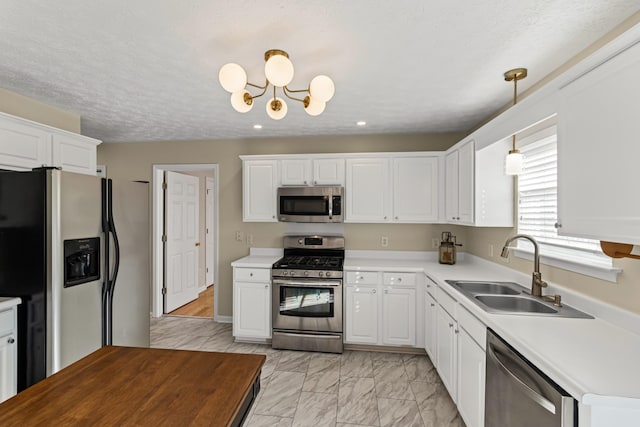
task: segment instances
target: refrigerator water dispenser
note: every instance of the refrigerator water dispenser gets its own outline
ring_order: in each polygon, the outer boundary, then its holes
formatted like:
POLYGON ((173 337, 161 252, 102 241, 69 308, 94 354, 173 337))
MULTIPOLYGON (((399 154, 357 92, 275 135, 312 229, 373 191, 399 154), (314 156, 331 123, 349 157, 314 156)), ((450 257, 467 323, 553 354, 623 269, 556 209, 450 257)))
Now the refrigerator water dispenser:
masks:
POLYGON ((100 238, 95 238, 73 239, 64 241, 64 287, 68 287, 90 282, 100 279, 100 238))

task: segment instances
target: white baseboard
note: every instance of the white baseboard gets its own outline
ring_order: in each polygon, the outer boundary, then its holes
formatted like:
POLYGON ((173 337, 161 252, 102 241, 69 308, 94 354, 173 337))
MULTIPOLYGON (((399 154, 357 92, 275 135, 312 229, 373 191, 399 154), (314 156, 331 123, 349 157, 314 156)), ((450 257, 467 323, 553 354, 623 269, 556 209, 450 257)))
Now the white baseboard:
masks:
POLYGON ((221 323, 232 323, 232 316, 228 316, 214 315, 214 321, 221 323))

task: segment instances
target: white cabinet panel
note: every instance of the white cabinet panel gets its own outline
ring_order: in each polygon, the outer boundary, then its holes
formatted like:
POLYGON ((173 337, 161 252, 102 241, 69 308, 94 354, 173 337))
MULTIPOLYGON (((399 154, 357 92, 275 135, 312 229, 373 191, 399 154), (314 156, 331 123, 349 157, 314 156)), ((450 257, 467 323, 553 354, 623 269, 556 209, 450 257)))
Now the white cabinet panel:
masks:
POLYGON ((460 327, 458 337, 458 362, 457 407, 467 427, 480 427, 484 426, 484 407, 485 385, 485 352, 472 338, 464 328, 460 327))
POLYGON ((234 291, 233 298, 234 302, 233 323, 233 335, 237 337, 253 339, 266 339, 271 337, 271 287, 269 282, 265 283, 251 282, 234 282, 234 291))
POLYGON ((27 170, 37 167, 50 164, 51 134, 41 129, 28 124, 4 117, 0 117, 0 168, 8 169, 27 170))
POLYGON ((288 159, 280 161, 281 179, 281 183, 283 186, 292 185, 296 185, 303 186, 311 184, 311 160, 307 159, 288 159))
POLYGON ((91 175, 96 175, 96 164, 97 154, 96 145, 92 143, 88 143, 84 137, 78 136, 53 134, 52 145, 52 157, 53 165, 59 167, 64 171, 86 174, 91 175))
POLYGON ((1 402, 17 394, 17 308, 13 307, 7 310, 0 311, 0 402, 1 402))
POLYGON ((415 333, 416 321, 416 293, 415 289, 385 287, 382 299, 383 312, 382 316, 383 320, 383 344, 388 345, 401 345, 414 346, 416 339, 415 333))
POLYGON ((344 186, 345 178, 345 159, 313 159, 313 185, 339 185, 344 186))
POLYGON ((445 217, 448 222, 469 224, 473 223, 474 219, 473 211, 474 205, 474 162, 475 150, 473 141, 470 141, 457 148, 453 149, 446 154, 445 159, 445 217))
POLYGON ((436 302, 432 295, 428 292, 425 292, 425 301, 424 305, 425 309, 425 324, 424 328, 425 336, 425 350, 434 364, 436 361, 436 337, 437 332, 436 328, 437 322, 437 311, 436 302))
POLYGON ((402 157, 393 159, 393 221, 398 222, 433 222, 438 220, 438 157, 413 157, 402 157))
POLYGON ((346 285, 345 312, 345 342, 357 344, 378 344, 378 290, 376 286, 360 286, 346 285))
POLYGON ((389 158, 364 158, 362 159, 348 159, 346 170, 346 217, 345 222, 370 222, 381 223, 390 221, 390 193, 389 158))
POLYGON ((457 220, 458 212, 458 162, 459 154, 458 150, 454 150, 446 154, 445 159, 445 217, 448 222, 454 222, 457 220))
POLYGON ((450 314, 445 311, 439 304, 437 307, 437 335, 436 366, 437 370, 453 401, 456 402, 456 387, 457 383, 456 374, 456 364, 457 342, 456 336, 457 324, 450 314))
POLYGON ((276 222, 276 214, 277 164, 275 160, 248 160, 243 162, 243 221, 250 222, 276 222))
POLYGON ((576 80, 560 91, 561 100, 558 116, 558 184, 559 234, 635 244, 640 244, 640 203, 635 176, 640 156, 640 123, 637 103, 640 96, 640 86, 637 82, 640 71, 640 44, 636 44, 576 80))

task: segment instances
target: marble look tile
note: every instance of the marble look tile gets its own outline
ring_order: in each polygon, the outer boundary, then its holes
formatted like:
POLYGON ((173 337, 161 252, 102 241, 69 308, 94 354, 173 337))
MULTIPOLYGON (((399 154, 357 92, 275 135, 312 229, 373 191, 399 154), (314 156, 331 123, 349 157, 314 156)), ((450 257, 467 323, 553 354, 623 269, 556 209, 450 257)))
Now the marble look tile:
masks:
POLYGON ((336 425, 337 403, 337 395, 333 394, 329 394, 306 392, 302 391, 300 397, 293 421, 293 427, 333 427, 336 425))
POLYGON ((225 351, 225 352, 236 353, 244 353, 249 354, 254 353, 254 351, 258 348, 256 344, 244 343, 237 343, 235 342, 230 345, 229 345, 225 351))
POLYGON ((312 354, 307 352, 293 351, 285 351, 281 353, 278 364, 276 370, 280 371, 295 372, 299 372, 306 373, 307 371, 311 355, 312 354))
POLYGON ((387 364, 390 363, 403 364, 403 355, 398 353, 378 352, 371 352, 371 359, 375 368, 376 364, 385 363, 387 364))
POLYGON ((264 415, 270 415, 290 418, 294 416, 302 386, 306 374, 297 372, 283 372, 277 371, 272 374, 267 386, 264 389, 264 393, 260 398, 256 405, 255 414, 264 415))
POLYGON ((451 399, 445 387, 439 379, 431 383, 415 381, 411 383, 424 424, 427 427, 455 426, 464 425, 459 417, 455 404, 451 399))
POLYGON ((175 348, 185 350, 199 350, 201 346, 209 337, 198 336, 186 335, 184 340, 175 348))
POLYGON ((373 378, 373 373, 371 357, 371 353, 367 352, 353 351, 347 351, 342 354, 341 368, 340 373, 341 378, 349 378, 353 377, 362 378, 373 378))
POLYGON ((391 361, 387 362, 377 362, 374 366, 374 374, 376 394, 378 398, 384 398, 408 400, 415 400, 403 363, 397 364, 397 361, 391 361))
POLYGON ((336 427, 374 427, 372 426, 368 426, 361 424, 342 423, 338 423, 337 422, 336 427))
POLYGON ((311 358, 308 368, 307 373, 303 387, 303 391, 309 391, 321 393, 328 393, 337 394, 340 377, 340 373, 341 359, 339 355, 314 354, 311 358))
POLYGON ((261 373, 261 379, 262 387, 265 387, 268 383, 271 377, 275 371, 278 361, 271 359, 267 359, 262 368, 261 373))
POLYGON ((437 377, 437 374, 433 365, 426 355, 413 355, 410 357, 405 357, 404 362, 405 370, 407 374, 409 381, 425 381, 429 382, 433 380, 434 376, 437 377))
POLYGON ((224 352, 232 343, 232 337, 224 337, 218 336, 220 337, 213 337, 209 338, 201 345, 200 350, 205 351, 215 351, 224 352))
POLYGON ((375 398, 374 381, 372 378, 341 378, 339 388, 337 422, 346 423, 353 423, 374 426, 378 426, 379 422, 376 397, 375 398))
POLYGON ((383 427, 392 426, 415 427, 422 427, 424 426, 419 409, 415 401, 398 400, 390 399, 384 399, 378 398, 378 409, 380 416, 380 425, 383 427))
POLYGON ((288 427, 292 426, 293 420, 292 418, 286 418, 274 416, 270 416, 254 414, 248 421, 245 425, 245 427, 288 427))

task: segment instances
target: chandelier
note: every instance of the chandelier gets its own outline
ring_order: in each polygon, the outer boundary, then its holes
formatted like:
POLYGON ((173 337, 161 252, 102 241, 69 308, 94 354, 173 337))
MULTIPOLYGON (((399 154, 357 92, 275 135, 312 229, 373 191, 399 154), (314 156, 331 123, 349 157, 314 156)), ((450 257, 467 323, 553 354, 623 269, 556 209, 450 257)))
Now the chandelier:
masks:
MULTIPOLYGON (((508 175, 520 175, 523 171, 524 157, 516 147, 516 136, 514 132, 512 136, 512 147, 505 159, 505 173, 508 175)), ((514 83, 513 105, 517 105, 517 83, 518 81, 527 77, 527 68, 515 68, 504 73, 504 77, 507 82, 513 81, 514 83)))
POLYGON ((312 116, 317 116, 325 110, 326 104, 334 95, 335 89, 333 81, 325 75, 319 75, 313 78, 307 88, 297 90, 289 89, 287 85, 292 81, 294 74, 294 68, 286 51, 276 49, 272 49, 265 52, 264 56, 265 62, 265 74, 266 80, 263 86, 258 85, 248 82, 245 70, 239 65, 235 63, 228 63, 221 67, 219 74, 219 80, 222 87, 231 94, 231 105, 238 112, 245 113, 253 109, 254 99, 266 94, 271 84, 273 88, 273 97, 266 103, 266 111, 271 119, 280 120, 286 116, 288 109, 285 99, 277 96, 277 88, 281 88, 285 97, 302 103, 306 113, 312 116), (252 95, 247 89, 247 85, 262 91, 256 95, 252 95), (306 94, 303 99, 291 95, 298 93, 306 94))

